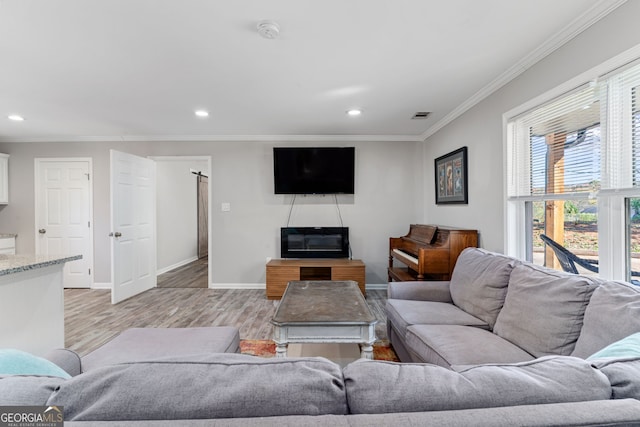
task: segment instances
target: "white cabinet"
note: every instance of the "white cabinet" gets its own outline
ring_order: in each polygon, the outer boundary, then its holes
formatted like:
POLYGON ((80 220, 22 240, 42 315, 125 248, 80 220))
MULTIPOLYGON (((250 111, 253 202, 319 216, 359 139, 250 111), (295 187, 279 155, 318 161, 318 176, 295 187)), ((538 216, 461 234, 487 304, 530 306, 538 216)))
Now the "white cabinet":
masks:
POLYGON ((9 199, 8 178, 8 165, 9 155, 0 153, 0 204, 8 204, 9 199))
POLYGON ((10 236, 0 235, 0 254, 15 254, 15 236, 10 236))
POLYGON ((12 272, 0 276, 0 324, 3 332, 0 336, 0 348, 13 348, 31 353, 37 356, 43 356, 55 348, 63 348, 65 344, 64 335, 64 297, 62 279, 62 274, 64 263, 45 266, 47 262, 41 262, 36 266, 27 266, 23 268, 17 263, 8 268, 12 272))

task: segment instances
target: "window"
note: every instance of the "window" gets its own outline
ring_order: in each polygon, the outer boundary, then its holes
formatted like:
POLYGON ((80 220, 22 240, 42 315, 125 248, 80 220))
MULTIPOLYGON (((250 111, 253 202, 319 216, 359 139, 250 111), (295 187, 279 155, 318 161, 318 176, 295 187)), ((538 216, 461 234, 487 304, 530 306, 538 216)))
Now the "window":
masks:
MULTIPOLYGON (((640 285, 640 198, 636 197, 632 198, 627 198, 625 203, 627 215, 626 214, 627 234, 627 262, 626 266, 627 278, 625 279, 640 285)), ((632 158, 632 172, 633 188, 640 188, 640 86, 632 84, 631 93, 631 113, 632 111, 631 124, 632 158)))
POLYGON ((560 270, 561 265, 552 248, 544 244, 540 236, 544 235, 577 256, 587 256, 592 259, 598 259, 597 205, 591 196, 601 187, 601 165, 600 154, 601 146, 599 104, 597 87, 587 84, 564 96, 523 115, 512 122, 513 136, 512 166, 520 173, 511 175, 514 179, 509 189, 510 200, 524 203, 526 216, 532 219, 526 230, 531 246, 526 252, 530 261, 560 270))
POLYGON ((636 282, 636 284, 640 284, 640 198, 626 198, 627 216, 627 256, 628 276, 625 280, 636 282))
POLYGON ((599 274, 606 278, 631 280, 632 271, 640 271, 640 60, 580 85, 565 93, 507 120, 507 253, 558 269, 571 269, 558 261, 558 256, 567 257, 566 252, 553 252, 552 247, 560 246, 569 251, 569 257, 590 261, 599 261, 591 271, 578 267, 580 273, 599 274), (540 235, 546 235, 552 242, 545 244, 540 235))
MULTIPOLYGON (((527 204, 527 208, 532 210, 531 215, 533 220, 531 225, 532 239, 532 254, 531 261, 535 264, 557 269, 563 269, 552 247, 544 244, 541 235, 546 235, 576 256, 582 259, 597 261, 598 257, 597 203, 593 200, 584 199, 562 200, 555 199, 553 200, 538 200, 527 204), (554 224, 550 223, 561 209, 562 213, 562 220, 554 224)), ((595 275, 596 273, 575 263, 576 270, 582 274, 595 275)))

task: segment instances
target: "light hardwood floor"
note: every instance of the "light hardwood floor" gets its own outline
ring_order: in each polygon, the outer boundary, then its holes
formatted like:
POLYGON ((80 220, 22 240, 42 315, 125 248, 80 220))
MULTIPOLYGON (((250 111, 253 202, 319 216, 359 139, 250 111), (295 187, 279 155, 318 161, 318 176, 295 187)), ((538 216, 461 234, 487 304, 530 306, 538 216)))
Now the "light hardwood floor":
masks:
POLYGON ((204 257, 185 265, 157 276, 157 287, 164 288, 208 288, 208 258, 204 257))
MULTIPOLYGON (((84 355, 115 337, 119 332, 132 327, 187 327, 210 326, 234 326, 239 329, 241 339, 272 339, 272 327, 269 322, 275 312, 279 301, 266 299, 264 290, 225 290, 190 288, 155 288, 115 305, 110 303, 110 290, 65 289, 65 335, 66 347, 84 355)), ((381 340, 387 339, 384 306, 386 302, 386 290, 368 290, 366 299, 373 313, 379 321, 376 326, 377 337, 381 340)))

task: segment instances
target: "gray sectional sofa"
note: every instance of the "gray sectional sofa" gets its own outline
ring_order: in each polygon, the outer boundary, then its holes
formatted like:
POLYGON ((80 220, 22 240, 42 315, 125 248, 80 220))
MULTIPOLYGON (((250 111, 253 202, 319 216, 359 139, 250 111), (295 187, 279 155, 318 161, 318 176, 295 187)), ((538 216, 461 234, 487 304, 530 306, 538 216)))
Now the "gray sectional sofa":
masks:
MULTIPOLYGON (((0 405, 54 405, 64 407, 65 426, 150 426, 154 425, 189 426, 291 426, 307 425, 356 426, 443 425, 459 426, 640 425, 640 401, 627 397, 637 392, 637 386, 619 385, 621 399, 611 399, 612 387, 607 375, 580 359, 565 357, 542 358, 534 363, 476 366, 457 371, 430 364, 407 364, 362 360, 354 362, 341 369, 337 364, 322 358, 299 358, 267 359, 233 353, 212 353, 114 364, 97 367, 68 379, 51 376, 5 376, 0 379, 0 405)), ((81 369, 82 360, 69 351, 60 351, 53 357, 75 373, 81 369)), ((626 373, 612 374, 626 378, 626 373)))
MULTIPOLYGON (((372 426, 424 425, 459 426, 640 425, 640 356, 586 359, 593 353, 640 330, 640 290, 630 285, 561 273, 533 266, 505 256, 474 248, 465 250, 459 257, 450 282, 389 283, 388 318, 389 338, 404 363, 360 360, 343 367, 323 358, 265 359, 241 354, 204 352, 156 357, 133 352, 130 359, 111 359, 123 347, 108 347, 84 360, 68 350, 55 351, 49 358, 71 374, 70 378, 40 375, 0 376, 0 405, 63 405, 67 426, 148 426, 152 425, 221 426, 372 426)), ((234 351, 235 335, 228 332, 223 351, 234 351)), ((113 345, 132 346, 129 335, 113 345)))
POLYGON ((386 309, 388 337, 402 362, 432 363, 449 368, 456 365, 527 362, 545 356, 572 356, 584 359, 601 349, 640 330, 640 288, 625 282, 605 281, 599 278, 566 273, 531 264, 509 257, 477 248, 468 248, 462 252, 453 271, 451 281, 441 282, 393 282, 389 284, 386 309))

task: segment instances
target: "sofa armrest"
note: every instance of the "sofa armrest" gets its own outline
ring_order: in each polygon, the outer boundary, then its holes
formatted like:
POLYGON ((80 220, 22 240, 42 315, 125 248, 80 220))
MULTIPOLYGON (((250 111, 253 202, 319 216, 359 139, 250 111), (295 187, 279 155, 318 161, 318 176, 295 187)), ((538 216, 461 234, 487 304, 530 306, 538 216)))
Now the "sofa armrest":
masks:
POLYGON ((424 301, 447 302, 451 304, 452 300, 449 288, 450 281, 418 281, 414 282, 411 281, 407 282, 388 282, 387 295, 388 299, 420 300, 424 301))
POLYGON ((54 349, 46 354, 44 358, 54 363, 68 373, 69 375, 74 376, 79 375, 82 371, 81 363, 81 359, 79 355, 75 352, 71 350, 67 349, 54 349))

